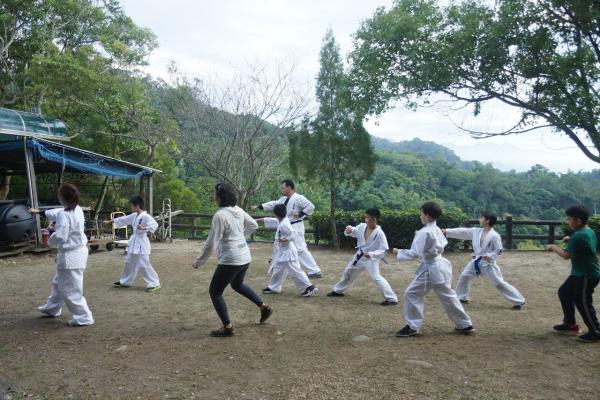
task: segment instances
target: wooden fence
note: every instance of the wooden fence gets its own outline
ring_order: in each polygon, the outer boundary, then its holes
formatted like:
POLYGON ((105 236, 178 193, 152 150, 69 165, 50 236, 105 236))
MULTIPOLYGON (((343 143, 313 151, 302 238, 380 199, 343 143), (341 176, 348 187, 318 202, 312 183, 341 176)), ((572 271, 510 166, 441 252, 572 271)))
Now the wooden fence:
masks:
MULTIPOLYGON (((556 235, 556 227, 562 226, 563 222, 556 220, 514 220, 510 215, 503 220, 499 220, 496 222, 496 226, 505 226, 505 232, 501 235, 505 244, 505 248, 512 249, 515 240, 532 240, 545 241, 549 244, 553 244, 557 241, 561 241, 564 235, 556 235), (542 235, 522 234, 514 233, 515 227, 519 226, 548 226, 547 234, 542 235)), ((479 225, 479 219, 474 219, 466 221, 468 225, 479 225)))
MULTIPOLYGON (((556 220, 514 220, 509 216, 504 219, 497 221, 496 226, 504 226, 504 231, 501 235, 504 241, 505 248, 512 249, 515 240, 531 240, 544 241, 550 244, 562 240, 563 235, 556 235, 556 227, 562 226, 563 222, 556 220), (515 233, 515 228, 521 226, 547 226, 547 234, 525 234, 515 233)), ((191 240, 200 240, 205 238, 210 226, 212 215, 200 213, 183 213, 174 217, 172 227, 175 232, 180 231, 189 232, 188 238, 191 240), (179 222, 184 219, 188 220, 187 223, 179 222)), ((258 242, 272 242, 273 239, 265 240, 260 238, 269 235, 272 237, 273 231, 261 227, 251 236, 250 240, 258 242)), ((319 244, 319 238, 317 233, 312 229, 307 229, 306 232, 308 241, 315 244, 319 244)), ((479 222, 477 219, 465 220, 467 226, 478 226, 479 222)), ((253 216, 253 218, 264 218, 264 216, 253 216)))
MULTIPOLYGON (((201 240, 206 238, 205 234, 200 235, 201 232, 209 230, 213 214, 193 213, 183 213, 173 217, 172 227, 174 232, 183 230, 189 232, 188 240, 201 240), (183 219, 188 219, 188 223, 175 222, 183 219)), ((259 242, 267 242, 272 243, 274 239, 264 240, 259 237, 268 235, 272 237, 274 234, 274 230, 262 228, 260 225, 256 232, 251 235, 250 241, 259 242)), ((313 229, 306 229, 307 242, 311 243, 318 244, 319 240, 313 229), (312 237, 312 241, 308 240, 312 237)), ((265 217, 266 216, 251 216, 256 219, 265 217)))

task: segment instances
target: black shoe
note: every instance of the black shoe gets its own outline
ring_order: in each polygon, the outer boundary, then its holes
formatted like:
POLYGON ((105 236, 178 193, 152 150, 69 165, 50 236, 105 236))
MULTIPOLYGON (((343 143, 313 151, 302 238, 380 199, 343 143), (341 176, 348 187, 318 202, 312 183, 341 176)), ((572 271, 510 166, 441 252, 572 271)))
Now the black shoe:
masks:
POLYGON ((320 273, 315 273, 307 274, 308 278, 313 279, 321 279, 322 277, 322 273, 318 272, 320 273))
POLYGON ((419 333, 411 328, 407 324, 406 326, 397 332, 396 333, 396 337, 408 337, 417 335, 419 333))
POLYGON ((118 281, 113 284, 114 286, 114 288, 129 288, 132 286, 128 285, 123 285, 118 281))
POLYGON ((579 335, 580 331, 579 325, 575 324, 567 324, 563 323, 558 325, 553 326, 553 331, 557 333, 572 335, 579 335))
POLYGON ((523 304, 519 304, 512 306, 512 308, 510 309, 515 310, 521 310, 525 304, 526 303, 521 303, 523 304))
POLYGON ((219 329, 211 331, 210 336, 215 337, 228 337, 233 336, 235 335, 233 327, 228 327, 230 328, 224 327, 219 328, 219 329))
POLYGON ((460 303, 465 304, 471 303, 470 302, 470 300, 466 299, 459 299, 460 303))
POLYGON ((346 296, 342 293, 340 293, 333 291, 329 293, 325 296, 330 297, 341 297, 346 296))
POLYGON ((262 288, 262 293, 265 294, 279 294, 279 292, 274 291, 267 287, 263 289, 262 288))
POLYGON ((385 306, 394 306, 398 304, 397 300, 396 302, 388 300, 386 300, 382 302, 381 301, 380 305, 385 306))
POLYGON ((600 333, 592 331, 589 332, 580 336, 578 336, 578 340, 584 342, 590 343, 591 342, 599 342, 600 340, 600 333))
POLYGON ((313 285, 311 285, 305 289, 301 295, 303 297, 311 297, 316 296, 317 293, 319 289, 313 285))
POLYGON ((473 327, 474 326, 469 326, 465 328, 455 328, 455 331, 458 333, 468 335, 474 332, 475 331, 473 327))
POLYGON ((266 322, 268 318, 272 315, 273 311, 271 307, 266 306, 261 308, 261 314, 260 323, 262 323, 266 322))

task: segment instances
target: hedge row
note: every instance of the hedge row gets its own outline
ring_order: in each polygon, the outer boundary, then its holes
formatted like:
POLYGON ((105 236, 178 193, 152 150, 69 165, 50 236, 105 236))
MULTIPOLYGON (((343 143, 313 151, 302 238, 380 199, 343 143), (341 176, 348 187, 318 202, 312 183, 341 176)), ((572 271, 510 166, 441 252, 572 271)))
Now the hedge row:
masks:
MULTIPOLYGON (((415 232, 423 227, 420 218, 420 211, 417 209, 406 209, 401 211, 393 210, 382 210, 382 216, 379 223, 386 235, 390 248, 396 247, 401 248, 409 248, 414 237, 415 232)), ((336 226, 341 247, 355 247, 355 239, 344 236, 343 231, 347 225, 355 226, 364 221, 364 211, 338 211, 336 214, 336 226)), ((330 242, 332 237, 331 232, 329 214, 325 213, 316 212, 310 216, 310 224, 319 240, 330 242)), ((469 217, 460 210, 444 210, 444 213, 438 221, 438 226, 442 228, 451 227, 457 227, 463 223, 469 217)), ((461 245, 461 241, 451 240, 449 246, 450 249, 458 249, 461 245)))

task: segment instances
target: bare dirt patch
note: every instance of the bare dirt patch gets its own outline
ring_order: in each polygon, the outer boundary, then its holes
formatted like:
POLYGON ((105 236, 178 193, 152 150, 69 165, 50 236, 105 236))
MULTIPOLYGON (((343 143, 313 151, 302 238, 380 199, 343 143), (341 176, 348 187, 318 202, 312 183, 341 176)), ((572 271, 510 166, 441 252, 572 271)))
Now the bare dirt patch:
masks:
MULTIPOLYGON (((214 268, 214 262, 195 272, 190 265, 200 245, 194 242, 179 241, 172 244, 156 244, 151 259, 161 277, 163 289, 156 293, 145 293, 140 277, 133 288, 124 290, 111 288, 122 268, 123 251, 103 252, 90 256, 85 279, 86 296, 97 323, 87 328, 67 328, 68 314, 58 319, 40 319, 35 307, 44 302, 54 270, 52 254, 0 260, 0 382, 15 389, 12 398, 71 399, 401 399, 550 399, 554 398, 587 399, 600 398, 600 345, 577 343, 573 338, 554 335, 549 329, 562 318, 555 291, 568 274, 568 264, 544 252, 508 252, 502 258, 503 275, 525 295, 528 305, 521 311, 514 311, 487 281, 479 280, 473 285, 472 302, 467 307, 478 332, 470 337, 456 335, 432 293, 428 297, 423 336, 399 340, 392 335, 404 325, 402 307, 380 307, 381 296, 366 274, 361 276, 345 298, 326 298, 352 253, 313 249, 326 277, 316 282, 321 290, 317 298, 300 298, 289 281, 282 295, 262 297, 276 309, 267 325, 257 325, 258 312, 255 306, 228 288, 225 294, 237 332, 235 338, 213 339, 206 333, 219 325, 208 296, 208 283, 214 268)), ((265 286, 270 244, 251 244, 254 259, 247 281, 256 291, 265 286)), ((416 263, 383 265, 382 272, 400 296, 414 274, 416 263)), ((469 254, 449 253, 456 276, 469 259, 469 254)))

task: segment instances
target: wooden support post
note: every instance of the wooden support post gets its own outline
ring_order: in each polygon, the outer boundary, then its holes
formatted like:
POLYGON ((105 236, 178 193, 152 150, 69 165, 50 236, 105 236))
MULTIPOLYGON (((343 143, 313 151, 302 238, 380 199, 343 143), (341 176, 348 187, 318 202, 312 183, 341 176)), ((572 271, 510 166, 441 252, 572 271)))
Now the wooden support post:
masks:
POLYGON ((148 179, 148 211, 151 216, 153 216, 153 210, 154 212, 153 203, 153 176, 149 174, 148 179))
MULTIPOLYGON (((30 207, 34 208, 38 208, 39 206, 37 191, 36 179, 33 156, 33 150, 27 147, 27 139, 26 136, 23 140, 24 148, 24 152, 26 168, 26 173, 28 185, 28 191, 29 197, 30 207)), ((36 221, 36 244, 40 244, 42 239, 40 218, 39 214, 33 214, 36 221)))
POLYGON ((548 243, 549 244, 554 244, 555 232, 555 225, 553 224, 549 224, 548 243))
POLYGON ((506 248, 510 251, 513 247, 513 220, 512 216, 507 216, 506 219, 506 248))
POLYGON ((192 225, 193 227, 191 229, 191 237, 195 239, 197 238, 197 231, 195 227, 196 227, 196 216, 193 216, 192 219, 192 225))

